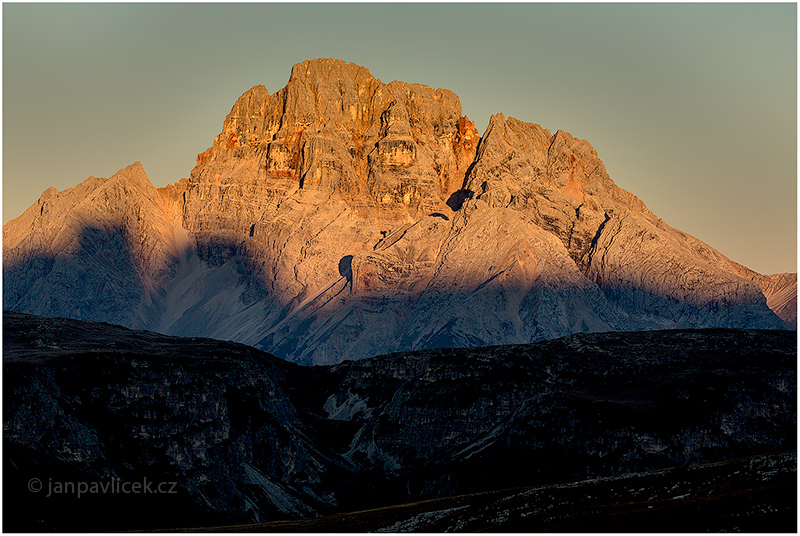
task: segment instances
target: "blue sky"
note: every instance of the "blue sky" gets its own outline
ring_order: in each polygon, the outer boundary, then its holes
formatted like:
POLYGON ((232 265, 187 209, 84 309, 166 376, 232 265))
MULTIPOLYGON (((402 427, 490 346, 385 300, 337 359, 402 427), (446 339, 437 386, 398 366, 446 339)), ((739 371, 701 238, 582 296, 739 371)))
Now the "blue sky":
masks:
POLYGON ((285 85, 293 64, 318 57, 334 57, 363 65, 382 81, 402 80, 450 89, 460 96, 465 114, 483 131, 491 114, 500 113, 591 141, 615 183, 639 196, 664 221, 709 243, 734 260, 765 274, 797 270, 797 21, 796 4, 236 4, 5 4, 3 11, 3 223, 21 214, 47 187, 70 188, 90 176, 108 176, 134 161, 141 161, 155 186, 163 186, 188 176, 197 155, 211 145, 236 97, 254 85, 263 83, 272 94, 285 85))

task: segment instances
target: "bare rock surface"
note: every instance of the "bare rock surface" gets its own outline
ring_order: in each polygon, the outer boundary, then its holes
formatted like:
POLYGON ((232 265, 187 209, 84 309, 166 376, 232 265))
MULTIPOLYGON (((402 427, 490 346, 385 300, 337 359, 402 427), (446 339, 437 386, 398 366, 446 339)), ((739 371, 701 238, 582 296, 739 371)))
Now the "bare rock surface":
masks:
POLYGON ((670 227, 648 210, 641 200, 615 185, 590 144, 561 131, 552 136, 540 126, 498 116, 493 117, 479 147, 477 159, 467 178, 467 189, 492 206, 514 208, 529 217, 539 226, 559 238, 580 271, 603 291, 607 299, 623 313, 614 325, 619 329, 706 327, 719 325, 775 327, 775 318, 763 318, 763 305, 760 289, 743 280, 724 255, 691 236, 670 227))
POLYGON ((213 337, 252 344, 288 359, 305 363, 334 363, 396 350, 531 342, 577 332, 713 326, 779 328, 785 325, 767 306, 762 285, 736 270, 723 254, 657 219, 637 197, 615 185, 589 142, 497 114, 482 137, 462 112, 458 97, 451 91, 395 81, 385 85, 360 66, 330 58, 295 64, 287 86, 273 94, 257 85, 238 98, 211 147, 199 155, 190 176, 162 189, 154 189, 138 163, 107 179, 91 179, 63 193, 50 189, 26 213, 4 226, 4 308, 24 312, 108 321, 169 334, 213 337))
POLYGON ((790 329, 797 329, 797 273, 783 273, 764 276, 768 280, 760 285, 767 300, 767 304, 778 316, 784 320, 790 329))
POLYGON ((108 178, 90 178, 73 188, 61 192, 51 187, 22 215, 3 227, 4 307, 45 315, 114 322, 124 325, 141 327, 147 324, 149 315, 148 307, 157 302, 163 285, 174 277, 175 260, 189 239, 160 193, 152 185, 138 161, 108 178))
POLYGON ((739 264, 731 262, 735 270, 741 275, 756 282, 762 290, 767 300, 768 307, 776 313, 786 324, 789 329, 797 330, 797 273, 786 273, 766 275, 762 275, 739 264))

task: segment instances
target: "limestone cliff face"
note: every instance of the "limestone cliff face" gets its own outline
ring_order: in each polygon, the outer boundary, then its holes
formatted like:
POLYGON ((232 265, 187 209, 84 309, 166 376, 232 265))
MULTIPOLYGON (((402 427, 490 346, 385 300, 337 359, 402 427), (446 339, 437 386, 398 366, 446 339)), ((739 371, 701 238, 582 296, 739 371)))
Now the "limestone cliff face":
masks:
POLYGON ((591 145, 562 131, 553 135, 539 126, 499 115, 493 117, 479 147, 476 163, 467 178, 467 190, 493 207, 508 207, 525 214, 539 227, 559 238, 580 271, 603 291, 606 298, 624 312, 623 326, 628 329, 726 325, 744 326, 759 323, 763 308, 759 288, 743 280, 725 256, 698 240, 667 225, 659 219, 635 196, 615 185, 591 145))
POLYGON ((524 213, 538 226, 559 238, 573 259, 580 265, 591 247, 597 231, 604 224, 606 209, 629 208, 648 215, 652 215, 638 198, 616 186, 611 180, 597 154, 588 142, 576 139, 561 130, 553 135, 538 125, 519 121, 500 114, 492 117, 480 144, 477 161, 466 180, 467 190, 493 207, 508 207, 524 213))
POLYGON ((447 209, 447 198, 461 187, 465 171, 473 160, 479 135, 473 124, 462 115, 459 98, 450 91, 394 81, 389 86, 372 77, 366 68, 336 60, 316 60, 295 65, 287 86, 271 96, 263 86, 256 86, 241 96, 224 122, 223 130, 209 149, 200 155, 189 180, 178 184, 175 192, 184 195, 184 226, 192 232, 247 231, 259 224, 267 208, 275 208, 286 195, 300 190, 335 195, 360 217, 387 227, 417 220, 422 215, 447 209))
POLYGON ((797 329, 797 273, 782 273, 780 274, 773 274, 764 276, 765 280, 759 281, 759 285, 762 289, 767 300, 767 304, 780 318, 784 320, 790 329, 797 329))
POLYGON ((759 274, 735 262, 730 262, 737 273, 757 283, 762 290, 767 300, 768 307, 776 313, 781 319, 785 321, 789 329, 797 330, 797 273, 786 273, 766 275, 759 274))
POLYGON ((110 321, 175 335, 200 335, 254 344, 284 358, 307 363, 332 363, 399 350, 529 342, 577 332, 711 326, 777 328, 785 324, 769 310, 760 286, 738 271, 721 253, 657 219, 637 197, 614 185, 592 145, 561 131, 552 134, 538 125, 496 115, 481 138, 463 113, 457 96, 450 91, 400 82, 382 83, 361 66, 324 58, 295 65, 287 86, 272 95, 262 85, 249 89, 234 104, 212 146, 198 156, 190 177, 156 191, 137 164, 108 179, 90 179, 70 191, 45 193, 37 205, 4 227, 4 307, 24 312, 110 321))
POLYGON ((175 260, 187 240, 176 216, 145 174, 141 164, 137 162, 121 170, 109 178, 90 178, 75 187, 62 191, 50 188, 22 215, 3 227, 4 307, 41 314, 111 322, 140 327, 147 325, 147 307, 158 301, 162 286, 174 277, 175 260))

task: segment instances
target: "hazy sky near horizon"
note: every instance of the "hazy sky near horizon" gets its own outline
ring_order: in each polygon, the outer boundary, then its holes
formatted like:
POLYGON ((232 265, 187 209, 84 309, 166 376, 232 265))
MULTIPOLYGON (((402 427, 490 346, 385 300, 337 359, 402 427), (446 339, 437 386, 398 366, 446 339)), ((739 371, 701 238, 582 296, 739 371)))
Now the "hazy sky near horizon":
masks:
POLYGON ((383 82, 399 80, 446 88, 459 95, 464 112, 482 133, 495 112, 542 125, 553 133, 560 129, 591 142, 615 183, 640 197, 657 216, 715 247, 730 258, 764 274, 797 270, 797 17, 795 4, 283 4, 8 4, 3 4, 3 223, 21 214, 50 186, 65 190, 92 176, 109 176, 135 161, 141 161, 154 186, 161 187, 189 176, 197 155, 211 145, 238 96, 255 84, 264 84, 271 94, 286 85, 292 65, 308 59, 330 56, 362 65, 383 82))

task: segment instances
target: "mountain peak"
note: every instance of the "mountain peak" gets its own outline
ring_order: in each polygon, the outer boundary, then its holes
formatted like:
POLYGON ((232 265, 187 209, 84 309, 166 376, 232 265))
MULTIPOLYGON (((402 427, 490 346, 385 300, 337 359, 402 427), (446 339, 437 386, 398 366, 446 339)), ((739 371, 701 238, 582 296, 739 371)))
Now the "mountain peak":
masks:
POLYGON ((294 65, 291 70, 290 83, 294 80, 310 81, 322 79, 327 80, 356 79, 358 78, 365 79, 371 79, 375 80, 367 68, 361 66, 354 63, 332 58, 316 58, 318 59, 308 60, 294 65))
MULTIPOLYGON (((459 98, 449 90, 395 81, 387 85, 374 78, 365 67, 335 59, 315 59, 295 65, 287 85, 271 96, 262 85, 252 88, 238 99, 213 145, 198 156, 197 165, 191 174, 187 203, 208 202, 204 192, 226 185, 267 184, 266 198, 232 206, 224 202, 213 212, 229 214, 239 220, 242 212, 247 214, 247 230, 257 221, 267 202, 295 191, 330 194, 372 219, 389 225, 416 220, 424 214, 450 211, 446 201, 463 185, 464 173, 474 157, 479 134, 470 120, 463 118, 459 98)), ((209 229, 208 224, 193 217, 185 223, 192 230, 209 229)), ((233 227, 240 225, 223 216, 233 227)))
POLYGON ((137 186, 144 189, 152 189, 153 187, 151 181, 147 175, 141 162, 137 161, 134 163, 119 170, 107 180, 112 181, 123 181, 137 186))
MULTIPOLYGON (((22 216, 4 227, 4 298, 7 308, 44 315, 91 318, 178 335, 200 335, 249 343, 294 361, 326 363, 396 351, 438 347, 523 343, 577 332, 702 327, 778 328, 784 324, 769 308, 755 277, 736 270, 722 253, 657 219, 636 196, 615 185, 590 142, 501 114, 493 115, 483 137, 463 114, 458 96, 449 90, 398 81, 384 84, 359 65, 332 59, 316 59, 294 65, 287 86, 271 94, 262 84, 250 88, 234 103, 212 145, 200 155, 189 177, 161 190, 154 189, 138 161, 105 180, 91 178, 66 192, 50 191, 22 216)), ((783 308, 793 294, 782 290, 791 277, 764 284, 783 308)))
POLYGON ((266 103, 268 103, 270 97, 269 93, 264 85, 256 85, 241 95, 232 108, 229 116, 240 117, 247 117, 255 115, 263 115, 266 103))

